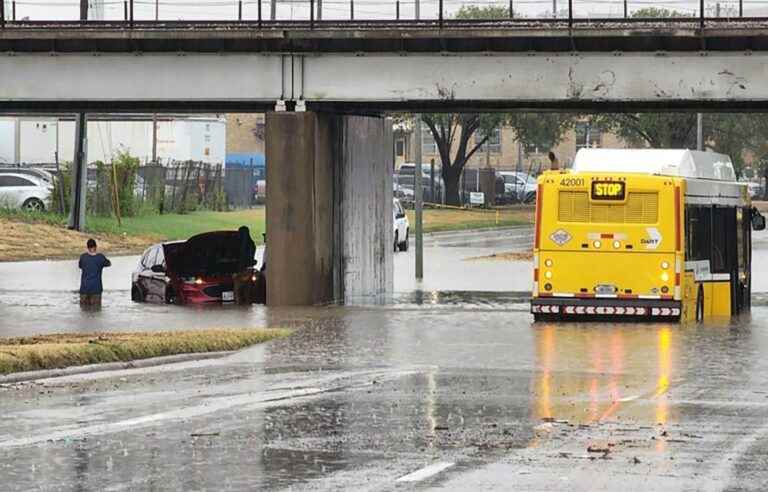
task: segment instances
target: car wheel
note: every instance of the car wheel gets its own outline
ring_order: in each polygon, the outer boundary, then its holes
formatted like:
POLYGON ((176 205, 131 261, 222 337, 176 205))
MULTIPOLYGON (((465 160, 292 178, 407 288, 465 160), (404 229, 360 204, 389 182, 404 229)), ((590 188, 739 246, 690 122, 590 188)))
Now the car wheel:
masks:
POLYGON ((409 247, 409 231, 407 228, 404 242, 400 244, 400 251, 407 252, 409 247))
POLYGON ((29 198, 22 205, 25 210, 34 211, 44 211, 45 207, 43 201, 37 198, 29 198))
POLYGON ((528 204, 534 202, 536 198, 536 196, 535 192, 530 192, 525 196, 524 203, 528 204))
POLYGON ((143 302, 146 300, 145 299, 139 287, 135 285, 133 285, 131 291, 131 298, 133 302, 143 302))
POLYGON ((165 300, 166 304, 179 304, 179 300, 175 293, 173 289, 169 288, 167 288, 165 294, 165 300))
POLYGON ((394 252, 397 253, 399 249, 398 233, 396 232, 395 231, 394 240, 394 252))

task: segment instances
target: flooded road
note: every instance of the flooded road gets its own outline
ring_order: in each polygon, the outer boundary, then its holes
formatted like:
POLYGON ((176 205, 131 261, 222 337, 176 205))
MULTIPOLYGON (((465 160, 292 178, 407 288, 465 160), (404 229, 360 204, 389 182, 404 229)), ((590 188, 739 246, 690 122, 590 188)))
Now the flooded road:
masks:
MULTIPOLYGON (((96 373, 0 387, 0 475, 3 490, 439 490, 462 491, 621 490, 767 490, 768 478, 768 311, 766 244, 762 236, 755 240, 756 293, 751 316, 706 324, 534 324, 527 308, 529 267, 463 259, 512 250, 525 230, 510 239, 483 244, 484 238, 432 237, 425 269, 460 265, 443 280, 452 288, 436 289, 429 281, 415 285, 406 270, 410 255, 396 255, 396 291, 391 304, 280 309, 223 307, 207 310, 131 304, 122 274, 108 279, 104 310, 90 318, 81 313, 65 279, 69 266, 56 262, 44 294, 37 298, 23 293, 40 287, 40 277, 26 279, 24 266, 0 264, 0 272, 17 287, 0 292, 2 334, 34 328, 42 321, 66 328, 95 326, 105 330, 201 326, 291 326, 295 335, 219 359, 107 373, 96 373), (471 292, 462 285, 489 285, 485 292, 471 292), (69 299, 63 308, 55 299, 69 299)), ((136 259, 119 259, 111 273, 130 270, 136 259)))
POLYGON ((0 472, 5 490, 400 490, 435 488, 453 490, 762 490, 768 479, 768 387, 767 383, 768 307, 755 307, 752 318, 720 325, 531 325, 529 314, 492 306, 467 311, 460 306, 423 304, 404 307, 317 308, 294 336, 217 360, 71 377, 0 388, 0 472))
MULTIPOLYGON (((99 312, 81 312, 76 291, 79 285, 79 272, 76 261, 47 261, 0 263, 0 336, 16 336, 43 333, 109 331, 188 329, 224 327, 265 326, 271 322, 290 325, 303 319, 302 310, 268 309, 262 306, 243 307, 235 306, 172 306, 133 303, 130 298, 131 272, 137 267, 138 256, 111 258, 113 266, 104 271, 103 309, 99 312)), ((457 302, 462 301, 469 307, 476 301, 485 304, 490 301, 472 294, 461 295, 465 291, 495 291, 503 302, 508 292, 520 293, 513 298, 524 298, 531 285, 531 268, 529 262, 475 261, 465 259, 502 252, 528 249, 532 241, 531 229, 527 227, 483 232, 443 233, 429 236, 425 239, 425 281, 415 282, 413 250, 395 255, 394 295, 388 301, 399 304, 430 302, 435 296, 445 298, 445 292, 457 302)), ((371 300, 361 299, 360 304, 367 304, 371 300)))

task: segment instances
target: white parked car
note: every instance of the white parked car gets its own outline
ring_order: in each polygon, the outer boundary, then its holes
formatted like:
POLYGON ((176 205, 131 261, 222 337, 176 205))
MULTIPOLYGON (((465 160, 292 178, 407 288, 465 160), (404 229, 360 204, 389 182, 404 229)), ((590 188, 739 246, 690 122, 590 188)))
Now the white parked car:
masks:
POLYGON ((408 250, 409 232, 409 223, 404 209, 399 200, 395 198, 393 201, 393 212, 394 246, 394 252, 408 250))
POLYGON ((19 208, 41 211, 45 209, 46 205, 49 201, 53 188, 52 184, 44 179, 27 174, 19 173, 0 173, 0 207, 19 208))
POLYGON ((535 178, 523 172, 510 172, 504 171, 497 174, 504 178, 505 194, 515 196, 518 201, 524 203, 531 203, 535 201, 537 186, 537 182, 535 178))

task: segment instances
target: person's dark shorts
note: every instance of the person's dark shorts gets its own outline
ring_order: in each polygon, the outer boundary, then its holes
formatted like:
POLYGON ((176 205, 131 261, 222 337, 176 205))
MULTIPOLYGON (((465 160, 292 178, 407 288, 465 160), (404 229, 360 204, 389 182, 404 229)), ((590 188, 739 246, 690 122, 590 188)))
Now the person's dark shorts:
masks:
POLYGON ((83 306, 101 306, 101 302, 102 294, 80 294, 80 304, 83 306))

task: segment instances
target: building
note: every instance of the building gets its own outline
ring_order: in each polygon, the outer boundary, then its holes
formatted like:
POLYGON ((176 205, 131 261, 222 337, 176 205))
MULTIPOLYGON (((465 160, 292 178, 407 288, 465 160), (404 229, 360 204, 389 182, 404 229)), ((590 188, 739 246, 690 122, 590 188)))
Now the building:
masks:
MULTIPOLYGON (((549 168, 548 152, 551 150, 555 152, 561 164, 567 167, 572 161, 577 151, 585 147, 622 148, 628 146, 616 135, 601 132, 599 129, 590 126, 587 121, 579 121, 572 130, 568 131, 562 141, 553 149, 523 148, 516 140, 514 130, 506 125, 497 129, 483 146, 470 159, 466 168, 471 169, 489 167, 499 170, 521 170, 530 174, 536 174, 549 168)), ((412 130, 409 124, 399 123, 395 128, 395 165, 414 161, 415 147, 412 130)), ((433 158, 438 166, 441 162, 436 143, 425 124, 422 130, 422 162, 428 164, 433 158)), ((481 135, 475 134, 470 141, 471 147, 481 135)))
MULTIPOLYGON (((226 129, 226 120, 216 115, 184 116, 159 115, 153 123, 152 115, 116 115, 99 117, 88 121, 87 144, 87 162, 103 161, 108 163, 118 152, 127 152, 144 163, 157 159, 160 163, 189 160, 213 164, 225 163, 226 129), (156 123, 156 133, 152 128, 156 123)), ((70 118, 20 117, 16 118, 0 118, 0 164, 12 164, 17 163, 40 164, 72 161, 74 157, 75 121, 70 118)))
POLYGON ((265 161, 265 115, 254 113, 234 113, 226 115, 226 162, 228 166, 243 166, 257 168, 259 177, 264 177, 265 161))

